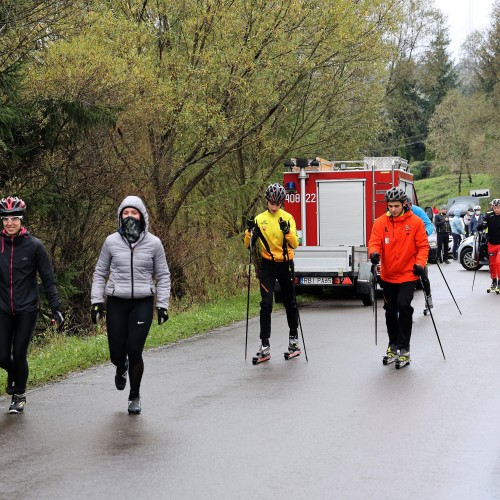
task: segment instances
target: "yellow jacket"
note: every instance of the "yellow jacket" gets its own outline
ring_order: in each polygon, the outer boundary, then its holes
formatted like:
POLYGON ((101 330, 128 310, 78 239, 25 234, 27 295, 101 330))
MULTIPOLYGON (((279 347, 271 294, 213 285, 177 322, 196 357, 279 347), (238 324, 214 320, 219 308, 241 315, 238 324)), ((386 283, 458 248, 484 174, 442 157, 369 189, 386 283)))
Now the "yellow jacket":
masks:
MULTIPOLYGON (((255 218, 256 224, 269 246, 270 254, 267 250, 261 238, 257 238, 257 243, 261 256, 265 259, 280 262, 293 259, 294 255, 293 249, 299 245, 295 221, 292 215, 280 208, 276 213, 272 213, 267 210, 259 214, 255 218), (290 230, 288 234, 284 235, 280 228, 280 219, 286 221, 290 226, 290 230), (284 242, 286 239, 286 252, 284 255, 284 242)), ((249 248, 251 235, 250 231, 246 230, 245 232, 244 245, 249 248)))

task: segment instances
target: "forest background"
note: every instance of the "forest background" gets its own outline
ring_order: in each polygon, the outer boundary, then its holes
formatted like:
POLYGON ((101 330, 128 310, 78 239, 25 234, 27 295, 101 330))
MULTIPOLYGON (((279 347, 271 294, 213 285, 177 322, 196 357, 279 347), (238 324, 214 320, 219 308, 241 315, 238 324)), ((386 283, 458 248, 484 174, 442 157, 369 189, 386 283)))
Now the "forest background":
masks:
MULTIPOLYGON (((172 274, 173 305, 178 311, 245 289, 247 254, 241 242, 247 216, 264 209, 263 194, 268 183, 282 180, 283 161, 292 157, 356 160, 368 156, 401 156, 409 160, 416 178, 454 175, 457 194, 469 194, 473 173, 490 174, 494 183, 498 177, 500 42, 500 0, 495 4, 489 29, 469 35, 461 58, 455 65, 447 51, 449 40, 445 20, 430 0, 110 0, 106 1, 4 0, 0 1, 0 196, 18 195, 28 203, 26 226, 45 243, 51 256, 68 320, 67 333, 89 332, 90 289, 93 270, 105 236, 117 229, 117 206, 127 194, 142 196, 149 210, 152 232, 163 240, 172 274)), ((498 193, 499 184, 488 186, 498 193)))

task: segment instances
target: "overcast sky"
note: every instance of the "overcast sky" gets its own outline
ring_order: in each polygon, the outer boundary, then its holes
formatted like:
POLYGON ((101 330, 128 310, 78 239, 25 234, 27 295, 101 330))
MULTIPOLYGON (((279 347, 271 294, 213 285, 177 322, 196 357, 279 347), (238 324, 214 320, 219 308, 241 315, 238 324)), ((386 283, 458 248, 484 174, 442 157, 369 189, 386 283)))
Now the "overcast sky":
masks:
POLYGON ((466 37, 471 32, 477 30, 483 30, 489 26, 490 22, 490 16, 494 2, 494 0, 434 0, 435 6, 442 11, 447 19, 451 39, 450 50, 455 60, 459 58, 460 48, 466 37))

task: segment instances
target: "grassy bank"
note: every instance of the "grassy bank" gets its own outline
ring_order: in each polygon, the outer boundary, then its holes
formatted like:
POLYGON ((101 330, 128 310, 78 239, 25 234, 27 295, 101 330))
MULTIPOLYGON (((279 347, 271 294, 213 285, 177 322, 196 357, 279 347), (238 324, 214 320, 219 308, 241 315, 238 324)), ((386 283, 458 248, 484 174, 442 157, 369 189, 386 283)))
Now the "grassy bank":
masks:
MULTIPOLYGON (((28 388, 56 380, 72 372, 81 370, 109 361, 109 356, 106 336, 96 328, 96 334, 88 337, 67 337, 49 330, 44 336, 33 339, 30 349, 29 358, 30 374, 28 382, 28 388)), ((158 326, 155 319, 146 343, 146 349, 171 344, 177 341, 221 327, 246 318, 247 302, 247 295, 245 291, 236 296, 220 300, 216 303, 206 304, 194 307, 188 311, 177 314, 172 311, 172 316, 166 324, 158 326)), ((257 291, 252 291, 250 299, 250 316, 258 315, 260 297, 257 291)), ((5 394, 6 378, 6 372, 1 369, 0 378, 0 394, 5 394)), ((245 331, 242 327, 242 346, 243 344, 245 331)))
MULTIPOLYGON (((485 174, 472 174, 472 184, 465 175, 462 179, 462 185, 460 191, 458 189, 458 177, 455 173, 438 177, 433 177, 416 181, 415 185, 417 192, 419 204, 422 208, 435 205, 438 207, 443 204, 446 204, 448 199, 458 196, 469 196, 471 190, 482 189, 488 188, 493 198, 500 196, 500 192, 497 192, 498 186, 498 182, 491 175, 485 174)), ((492 198, 485 198, 480 204, 484 211, 487 207, 487 203, 492 198)))

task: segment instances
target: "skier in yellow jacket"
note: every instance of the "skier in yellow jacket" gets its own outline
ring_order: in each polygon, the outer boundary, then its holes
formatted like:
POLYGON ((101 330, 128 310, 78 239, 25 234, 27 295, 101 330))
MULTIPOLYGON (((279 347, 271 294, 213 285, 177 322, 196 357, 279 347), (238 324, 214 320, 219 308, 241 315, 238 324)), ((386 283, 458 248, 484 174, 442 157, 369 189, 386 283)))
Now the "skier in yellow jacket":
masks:
POLYGON ((296 228, 296 224, 293 216, 281 208, 286 196, 285 188, 276 182, 268 187, 265 195, 267 202, 267 210, 248 220, 244 242, 247 249, 251 243, 257 245, 261 260, 258 270, 261 297, 260 308, 260 333, 261 345, 257 353, 257 358, 262 361, 270 358, 271 316, 273 304, 273 295, 277 279, 281 290, 289 328, 289 354, 300 350, 298 340, 298 314, 293 282, 293 251, 299 244, 296 228))

